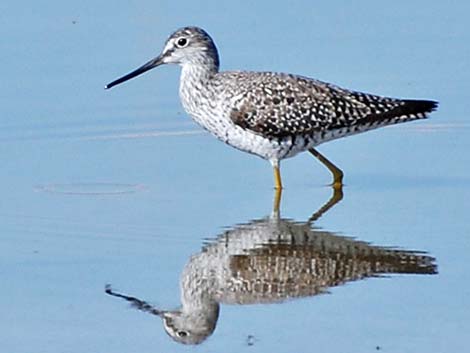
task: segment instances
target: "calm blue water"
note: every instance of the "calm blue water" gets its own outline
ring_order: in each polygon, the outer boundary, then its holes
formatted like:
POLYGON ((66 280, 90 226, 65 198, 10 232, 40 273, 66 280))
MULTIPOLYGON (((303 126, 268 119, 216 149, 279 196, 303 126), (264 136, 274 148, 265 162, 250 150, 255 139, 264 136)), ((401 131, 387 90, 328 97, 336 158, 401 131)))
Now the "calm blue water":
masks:
MULTIPOLYGON (((267 2, 221 4, 216 1, 190 2, 83 2, 78 3, 17 1, 0 4, 2 79, 0 87, 0 192, 0 278, 2 298, 0 302, 0 343, 5 352, 181 352, 193 349, 203 352, 292 352, 296 351, 361 352, 447 352, 467 350, 470 325, 468 258, 470 251, 468 211, 470 195, 470 132, 468 96, 470 89, 470 29, 466 15, 470 9, 464 1, 438 4, 425 1, 383 3, 368 1, 353 3, 333 0, 327 4, 301 1, 284 5, 267 2), (166 334, 159 318, 130 309, 126 303, 104 294, 104 284, 111 283, 116 290, 147 300, 163 310, 180 307, 179 278, 189 259, 227 231, 270 215, 273 197, 271 168, 267 162, 226 147, 191 122, 180 106, 177 94, 179 68, 164 66, 108 92, 102 86, 157 55, 172 30, 190 23, 204 27, 217 41, 224 69, 274 70, 298 73, 377 94, 439 100, 440 108, 429 120, 379 130, 322 145, 319 149, 346 172, 344 198, 313 224, 315 230, 371 243, 375 246, 424 251, 436 259, 439 275, 394 275, 352 282, 329 289, 329 294, 289 300, 282 304, 222 305, 215 332, 196 349, 174 343, 166 334)), ((331 197, 328 171, 307 153, 282 163, 284 189, 280 216, 301 225, 331 197)))

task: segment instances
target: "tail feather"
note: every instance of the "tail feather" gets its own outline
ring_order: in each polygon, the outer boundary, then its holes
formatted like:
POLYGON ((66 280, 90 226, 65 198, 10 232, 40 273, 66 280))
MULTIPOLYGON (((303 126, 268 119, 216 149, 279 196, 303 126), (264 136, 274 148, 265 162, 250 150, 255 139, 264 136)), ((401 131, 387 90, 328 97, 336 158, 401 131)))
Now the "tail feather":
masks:
POLYGON ((399 104, 389 110, 375 114, 371 114, 360 120, 363 125, 369 125, 369 129, 377 128, 377 127, 399 123, 420 119, 426 119, 428 114, 437 109, 439 102, 427 100, 398 100, 399 104))
POLYGON ((401 105, 383 114, 384 115, 390 115, 390 118, 395 117, 404 117, 427 118, 426 114, 436 110, 438 106, 438 102, 434 101, 426 100, 403 100, 401 105))
POLYGON ((432 112, 437 109, 438 103, 434 101, 405 99, 403 100, 401 105, 382 114, 380 114, 380 118, 387 120, 397 118, 400 120, 405 120, 405 121, 417 119, 423 119, 427 118, 427 114, 432 112))

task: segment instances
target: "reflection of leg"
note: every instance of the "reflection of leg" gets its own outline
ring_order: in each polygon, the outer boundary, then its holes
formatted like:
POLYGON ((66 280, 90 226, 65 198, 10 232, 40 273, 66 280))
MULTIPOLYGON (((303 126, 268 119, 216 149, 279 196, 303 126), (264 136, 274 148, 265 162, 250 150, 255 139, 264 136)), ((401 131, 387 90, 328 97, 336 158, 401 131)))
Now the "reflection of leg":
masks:
POLYGON ((110 285, 108 284, 105 288, 105 292, 110 295, 124 299, 131 303, 132 306, 139 310, 153 314, 153 315, 162 316, 164 312, 155 308, 151 305, 146 302, 134 297, 129 296, 118 293, 113 291, 110 285))
POLYGON ((326 203, 316 212, 309 218, 308 223, 309 223, 313 222, 317 220, 330 209, 335 205, 342 200, 343 196, 343 192, 341 186, 337 187, 333 187, 333 194, 327 203, 326 203))
POLYGON ((335 188, 340 188, 343 184, 342 182, 344 173, 336 166, 324 156, 314 148, 309 148, 309 152, 313 155, 323 164, 330 170, 333 175, 333 182, 331 185, 335 188))
POLYGON ((274 192, 273 208, 272 215, 273 218, 279 218, 280 202, 281 204, 282 189, 278 189, 276 188, 274 192))

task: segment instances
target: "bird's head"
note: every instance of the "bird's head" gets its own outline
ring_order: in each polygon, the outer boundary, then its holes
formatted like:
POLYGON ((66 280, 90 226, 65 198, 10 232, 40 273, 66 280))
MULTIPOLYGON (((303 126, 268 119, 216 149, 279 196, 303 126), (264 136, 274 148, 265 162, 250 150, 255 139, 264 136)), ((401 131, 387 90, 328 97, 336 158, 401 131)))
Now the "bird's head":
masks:
POLYGON ((168 38, 160 55, 128 74, 106 85, 105 88, 108 89, 135 77, 147 71, 163 64, 195 65, 204 66, 208 69, 217 71, 219 66, 219 61, 217 49, 211 37, 203 29, 196 27, 185 27, 176 31, 168 38))

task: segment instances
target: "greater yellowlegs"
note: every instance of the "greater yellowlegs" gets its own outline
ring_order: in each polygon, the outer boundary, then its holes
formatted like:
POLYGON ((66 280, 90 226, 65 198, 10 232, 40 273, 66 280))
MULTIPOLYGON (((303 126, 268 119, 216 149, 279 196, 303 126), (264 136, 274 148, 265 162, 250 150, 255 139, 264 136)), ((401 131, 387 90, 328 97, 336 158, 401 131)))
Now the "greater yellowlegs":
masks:
POLYGON ((219 55, 213 40, 203 29, 195 27, 186 27, 176 31, 168 38, 161 54, 132 72, 108 84, 105 88, 109 88, 128 80, 162 64, 174 63, 182 66, 179 91, 182 104, 187 113, 204 128, 224 142, 240 150, 257 155, 269 161, 273 165, 275 186, 278 190, 282 189, 279 161, 307 150, 320 160, 333 173, 333 185, 337 187, 342 186, 343 172, 313 147, 324 142, 388 125, 424 118, 437 107, 437 102, 425 100, 406 100, 379 96, 344 89, 334 85, 302 76, 282 73, 233 71, 229 72, 219 72, 219 55))

